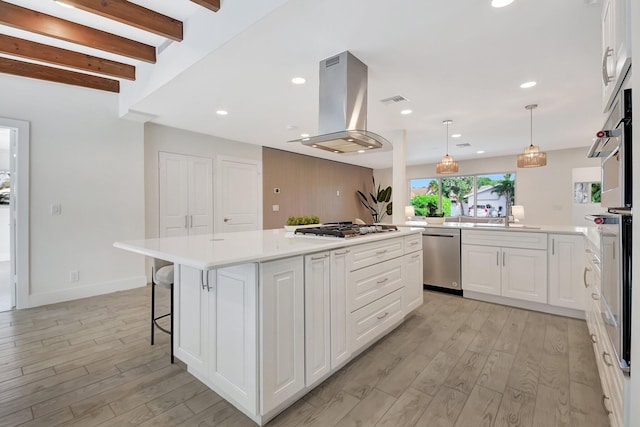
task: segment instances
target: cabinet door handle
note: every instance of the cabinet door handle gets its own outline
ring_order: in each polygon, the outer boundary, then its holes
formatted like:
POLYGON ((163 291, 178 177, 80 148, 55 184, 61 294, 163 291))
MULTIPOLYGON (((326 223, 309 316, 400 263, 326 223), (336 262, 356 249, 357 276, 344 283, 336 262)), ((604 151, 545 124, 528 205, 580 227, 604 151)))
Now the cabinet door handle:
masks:
POLYGON ((602 396, 602 406, 606 415, 611 415, 613 412, 607 408, 606 403, 607 400, 609 400, 609 397, 604 394, 602 396))
POLYGON ((506 264, 505 257, 506 253, 504 252, 503 251, 502 263, 504 267, 506 264))
POLYGON ((225 223, 231 221, 231 219, 229 218, 224 218, 223 220, 225 223))
POLYGON ((345 252, 336 252, 335 255, 338 256, 344 255, 350 253, 350 251, 348 250, 343 251, 345 252))
POLYGON ((555 239, 552 239, 552 255, 555 255, 555 239))
POLYGON ((496 266, 499 266, 499 252, 500 251, 496 252, 496 266))
POLYGON ((200 270, 200 279, 202 290, 206 289, 205 288, 204 275, 204 271, 202 270, 200 270))
POLYGON ((328 253, 321 256, 316 257, 312 257, 311 260, 321 260, 326 258, 329 257, 328 253))
POLYGON ((376 250, 376 255, 382 255, 386 253, 387 252, 386 248, 385 250, 377 251, 376 250))
POLYGON ((377 281, 378 284, 380 284, 384 283, 388 281, 388 277, 387 279, 386 277, 382 279, 377 281))
POLYGON ((596 344, 597 342, 597 338, 595 334, 590 334, 590 337, 593 344, 596 344))
POLYGON ((420 258, 420 255, 418 254, 411 257, 414 259, 420 258))
POLYGON ((388 312, 383 313, 385 314, 379 315, 378 314, 377 319, 379 319, 379 320, 384 318, 390 313, 388 312))
POLYGON ((607 360, 607 358, 611 359, 611 355, 608 352, 604 351, 603 351, 602 355, 602 359, 606 366, 610 367, 614 364, 607 360))
POLYGON ((609 47, 607 47, 603 55, 602 66, 602 77, 604 85, 607 86, 613 80, 613 76, 609 76, 608 74, 607 65, 607 60, 613 53, 613 49, 609 47))
POLYGON ((189 220, 190 224, 190 228, 193 228, 193 215, 190 215, 190 222, 189 220))
POLYGON ((414 241, 410 242, 410 245, 416 245, 420 243, 419 241, 414 241))
POLYGON ((600 298, 597 293, 592 293, 591 295, 593 300, 597 300, 596 301, 600 299, 600 298))
POLYGON ((591 269, 589 267, 585 267, 584 270, 583 276, 583 280, 585 288, 588 288, 589 286, 589 284, 587 282, 587 275, 590 270, 591 272, 591 269))
POLYGON ((188 215, 185 215, 185 223, 184 228, 187 229, 188 227, 188 215))

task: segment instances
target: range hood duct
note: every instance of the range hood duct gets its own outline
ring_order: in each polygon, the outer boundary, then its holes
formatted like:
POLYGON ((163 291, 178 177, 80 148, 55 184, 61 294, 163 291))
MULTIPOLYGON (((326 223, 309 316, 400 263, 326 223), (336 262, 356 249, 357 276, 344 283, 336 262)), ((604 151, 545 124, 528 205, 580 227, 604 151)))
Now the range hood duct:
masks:
POLYGON ((367 66, 349 52, 345 52, 326 59, 320 62, 319 77, 319 135, 288 142, 300 142, 307 146, 341 154, 350 154, 378 149, 387 150, 391 149, 391 143, 381 136, 366 130, 367 114, 367 66))

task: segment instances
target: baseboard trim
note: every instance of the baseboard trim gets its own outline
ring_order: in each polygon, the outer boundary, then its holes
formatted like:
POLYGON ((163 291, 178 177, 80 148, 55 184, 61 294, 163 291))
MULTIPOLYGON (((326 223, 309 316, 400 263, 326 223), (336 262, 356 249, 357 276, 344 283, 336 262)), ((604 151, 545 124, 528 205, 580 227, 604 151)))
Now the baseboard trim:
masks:
POLYGON ((147 285, 147 279, 145 275, 116 280, 92 284, 84 286, 65 289, 49 292, 30 294, 28 304, 22 308, 28 308, 57 303, 101 295, 112 293, 118 291, 127 290, 142 287, 147 285))
POLYGON ((585 318, 584 311, 549 305, 540 303, 521 300, 505 297, 465 290, 464 291, 464 298, 472 299, 514 307, 536 311, 584 320, 585 318))

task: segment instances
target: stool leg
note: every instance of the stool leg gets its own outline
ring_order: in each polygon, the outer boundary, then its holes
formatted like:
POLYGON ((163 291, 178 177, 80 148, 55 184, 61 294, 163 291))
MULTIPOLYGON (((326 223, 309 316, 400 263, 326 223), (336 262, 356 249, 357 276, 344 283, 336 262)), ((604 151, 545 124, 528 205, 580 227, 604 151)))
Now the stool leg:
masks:
POLYGON ((174 314, 173 316, 174 310, 174 285, 172 282, 171 286, 170 307, 170 311, 171 331, 170 335, 171 355, 171 364, 174 364, 174 333, 173 335, 174 327, 174 314))
POLYGON ((155 284, 153 279, 152 277, 151 287, 152 285, 151 306, 151 335, 150 342, 151 340, 151 345, 154 345, 154 333, 155 305, 155 284))

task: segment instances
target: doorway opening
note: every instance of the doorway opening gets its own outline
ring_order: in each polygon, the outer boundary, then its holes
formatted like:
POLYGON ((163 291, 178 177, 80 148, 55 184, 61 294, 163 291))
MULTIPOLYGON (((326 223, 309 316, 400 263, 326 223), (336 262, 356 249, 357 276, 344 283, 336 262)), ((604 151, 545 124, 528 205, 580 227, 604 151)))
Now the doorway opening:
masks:
POLYGON ((0 311, 6 311, 15 307, 24 308, 29 306, 28 298, 29 294, 29 217, 28 213, 29 201, 29 123, 24 121, 9 119, 0 117, 0 311))

